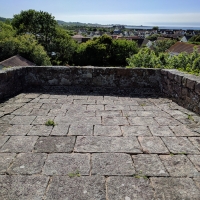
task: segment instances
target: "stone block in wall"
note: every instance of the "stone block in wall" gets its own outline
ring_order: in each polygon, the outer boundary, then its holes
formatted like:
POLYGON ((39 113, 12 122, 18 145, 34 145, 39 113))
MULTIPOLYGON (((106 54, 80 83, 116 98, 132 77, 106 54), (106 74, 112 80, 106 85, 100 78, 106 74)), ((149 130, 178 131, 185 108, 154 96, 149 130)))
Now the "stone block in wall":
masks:
POLYGON ((187 78, 186 81, 186 87, 187 87, 192 90, 194 90, 194 88, 196 81, 191 79, 192 78, 187 78))
POLYGON ((184 87, 182 87, 181 91, 182 97, 188 96, 188 88, 184 87))
POLYGON ((195 91, 199 96, 200 94, 200 80, 196 82, 195 85, 195 91))

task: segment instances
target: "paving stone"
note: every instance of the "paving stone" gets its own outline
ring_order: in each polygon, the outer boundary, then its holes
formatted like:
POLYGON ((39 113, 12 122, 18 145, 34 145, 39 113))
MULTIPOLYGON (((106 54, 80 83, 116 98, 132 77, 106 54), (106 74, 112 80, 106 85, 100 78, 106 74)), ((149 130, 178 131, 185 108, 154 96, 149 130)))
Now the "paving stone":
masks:
POLYGON ((143 110, 148 111, 153 111, 158 110, 156 111, 162 110, 160 108, 154 105, 147 105, 142 107, 145 109, 143 110))
POLYGON ((102 124, 106 126, 109 125, 107 126, 112 126, 119 125, 117 126, 122 125, 129 125, 129 123, 126 117, 102 117, 102 124))
POLYGON ((63 104, 60 104, 56 103, 58 104, 52 103, 43 103, 45 104, 41 104, 41 109, 44 109, 49 110, 53 108, 54 109, 61 109, 61 108, 63 104))
POLYGON ((95 100, 91 100, 81 99, 79 100, 74 100, 73 102, 76 106, 76 104, 81 105, 87 105, 94 104, 97 102, 95 100))
POLYGON ((85 117, 81 116, 77 117, 66 116, 62 117, 63 116, 57 116, 55 119, 55 123, 58 124, 66 124, 66 123, 70 124, 68 123, 73 124, 71 123, 78 124, 86 124, 90 125, 101 124, 101 117, 85 117))
POLYGON ((49 177, 39 175, 27 176, 20 176, 22 175, 16 176, 9 176, 3 175, 1 176, 0 177, 0 189, 1 187, 0 194, 0 199, 5 200, 42 200, 45 193, 45 190, 47 186, 49 179, 49 177))
POLYGON ((51 109, 48 113, 47 115, 50 116, 65 116, 67 111, 68 110, 56 109, 51 109))
POLYGON ((69 131, 68 135, 78 135, 76 136, 81 135, 85 135, 92 136, 93 134, 93 125, 81 124, 72 124, 69 129, 69 131))
POLYGON ((138 142, 136 137, 125 137, 127 138, 119 137, 100 137, 96 136, 92 137, 88 136, 78 136, 77 139, 75 146, 75 152, 110 152, 129 153, 142 153, 141 148, 138 142))
POLYGON ((112 175, 116 176, 121 175, 133 175, 135 172, 134 165, 133 167, 133 162, 130 155, 121 153, 100 153, 98 154, 92 154, 92 175, 112 175))
POLYGON ((122 112, 120 111, 98 111, 97 109, 96 114, 96 116, 111 117, 121 117, 122 116, 122 112))
POLYGON ((136 111, 137 116, 142 117, 156 117, 155 113, 152 111, 136 111))
POLYGON ((16 116, 11 120, 10 124, 19 125, 30 125, 36 117, 37 116, 16 116))
POLYGON ((10 114, 12 115, 6 115, 0 118, 0 122, 1 126, 3 124, 9 124, 11 120, 16 116, 14 115, 10 114))
POLYGON ((160 157, 163 163, 168 171, 170 175, 170 176, 175 177, 195 177, 200 176, 200 174, 195 168, 190 161, 185 155, 160 155, 160 157))
POLYGON ((47 154, 43 153, 21 153, 19 154, 18 154, 14 161, 7 171, 10 174, 26 174, 30 175, 33 174, 37 174, 41 173, 42 169, 42 168, 47 157, 47 154))
POLYGON ((174 154, 178 153, 193 154, 200 154, 199 150, 185 137, 162 137, 162 139, 167 147, 171 153, 176 153, 174 154))
POLYGON ((148 153, 169 154, 169 152, 162 140, 161 141, 160 137, 143 137, 139 136, 138 139, 143 149, 143 150, 144 153, 148 153))
POLYGON ((187 155, 187 156, 194 165, 199 172, 200 172, 200 155, 187 155))
POLYGON ((105 105, 105 110, 130 110, 130 107, 126 105, 105 105))
POLYGON ((46 116, 48 114, 49 110, 45 109, 39 109, 41 108, 37 109, 39 108, 35 109, 37 108, 33 109, 30 113, 30 115, 35 116, 46 116))
POLYGON ((16 155, 15 153, 0 153, 0 174, 3 174, 7 172, 7 169, 13 160, 16 155))
POLYGON ((137 101, 132 100, 128 100, 124 99, 123 101, 123 99, 119 99, 119 101, 114 101, 114 104, 117 105, 122 105, 135 106, 135 105, 138 106, 139 104, 138 105, 137 101))
POLYGON ((189 140, 193 143, 195 147, 199 149, 200 152, 200 137, 189 137, 189 140))
POLYGON ((114 105, 114 101, 112 100, 98 100, 95 102, 99 105, 101 104, 104 105, 114 105))
POLYGON ((107 198, 110 200, 130 200, 134 199, 141 200, 148 200, 153 199, 154 195, 154 192, 152 187, 151 187, 148 179, 139 178, 129 177, 117 176, 119 177, 109 177, 107 180, 107 198))
POLYGON ((149 128, 151 132, 153 135, 154 136, 175 136, 173 132, 172 132, 168 126, 149 126, 149 128))
POLYGON ((57 100, 58 99, 48 99, 42 98, 42 100, 40 96, 39 104, 40 103, 50 103, 55 104, 57 100))
POLYGON ((139 106, 141 105, 137 106, 130 106, 130 110, 133 111, 144 111, 144 110, 143 106, 139 106))
POLYGON ((179 125, 181 126, 170 126, 171 130, 175 133, 176 136, 200 136, 200 134, 199 134, 195 132, 193 132, 184 125, 179 125))
POLYGON ((158 123, 153 119, 155 118, 149 117, 128 117, 128 121, 129 121, 131 125, 147 126, 154 125, 158 125, 158 123))
POLYGON ((37 116, 32 123, 34 125, 45 125, 45 123, 49 120, 55 121, 54 120, 55 117, 53 116, 37 116))
POLYGON ((26 94, 23 98, 33 99, 38 97, 39 96, 41 95, 38 93, 29 93, 31 94, 26 94))
POLYGON ((66 136, 69 130, 69 125, 67 124, 62 124, 54 126, 52 131, 50 135, 53 136, 66 136))
POLYGON ((9 152, 13 153, 24 152, 31 152, 33 149, 34 145, 36 142, 38 138, 37 136, 11 136, 10 138, 3 146, 0 150, 0 152, 9 152))
POLYGON ((10 137, 8 136, 0 136, 0 148, 7 142, 10 137))
POLYGON ((21 108, 26 108, 31 109, 29 108, 34 109, 38 109, 44 104, 40 103, 27 103, 21 108))
POLYGON ((136 111, 126 111, 122 110, 123 116, 126 117, 137 117, 138 116, 136 111))
POLYGON ((115 96, 104 96, 104 100, 110 100, 108 101, 113 100, 114 101, 115 99, 115 101, 119 100, 119 97, 115 96))
POLYGON ((88 100, 103 100, 104 99, 103 96, 88 96, 88 100))
POLYGON ((30 114, 33 109, 34 108, 28 107, 30 108, 26 108, 22 107, 18 109, 13 112, 12 114, 17 115, 23 116, 30 115, 30 114))
POLYGON ((181 125, 181 123, 175 119, 174 118, 170 118, 162 117, 163 118, 159 117, 155 117, 155 119, 158 123, 159 125, 164 126, 177 125, 181 125))
POLYGON ((0 124, 0 136, 5 134, 7 132, 11 125, 7 124, 0 124))
POLYGON ((50 94, 42 94, 38 97, 41 99, 48 99, 50 96, 50 94))
POLYGON ((137 155, 133 155, 134 166, 136 170, 136 174, 140 175, 151 176, 169 176, 169 175, 161 161, 158 155, 154 154, 148 154, 150 155, 144 154, 139 154, 137 155))
POLYGON ((69 137, 40 137, 35 145, 34 150, 36 152, 45 152, 49 153, 56 152, 72 152, 74 147, 75 141, 75 137, 71 136, 67 136, 69 137))
POLYGON ((98 110, 103 111, 104 109, 104 105, 87 105, 87 110, 98 110))
POLYGON ((94 135, 97 136, 122 136, 122 134, 121 130, 119 126, 108 126, 96 125, 94 128, 94 135))
POLYGON ((200 178, 193 178, 193 179, 196 184, 196 185, 199 189, 200 191, 200 178))
POLYGON ((104 177, 100 177, 96 176, 92 177, 76 177, 72 178, 66 177, 62 177, 54 176, 48 190, 46 195, 45 200, 62 200, 66 199, 72 200, 70 199, 79 200, 106 200, 106 193, 105 182, 104 177))
POLYGON ((89 175, 90 171, 90 154, 77 154, 71 153, 73 154, 61 153, 52 153, 54 154, 49 154, 47 159, 43 168, 43 174, 48 175, 68 175, 71 173, 75 173, 77 170, 80 174, 81 175, 89 175))
POLYGON ((164 111, 159 110, 155 111, 152 111, 156 117, 160 117, 169 118, 172 117, 167 113, 164 111))
POLYGON ((170 178, 164 177, 152 177, 150 179, 155 191, 154 194, 154 199, 176 200, 189 200, 191 199, 198 200, 200 196, 200 191, 197 187, 194 182, 191 178, 174 178, 168 177, 170 178))
POLYGON ((13 102, 18 103, 27 103, 31 101, 33 99, 23 98, 19 98, 21 99, 17 99, 13 102))
POLYGON ((32 125, 14 125, 10 127, 4 135, 17 136, 24 136, 28 134, 32 127, 32 125))
POLYGON ((28 135, 32 135, 33 137, 33 135, 42 136, 49 136, 53 128, 52 126, 40 125, 37 125, 33 126, 28 134, 28 135))
POLYGON ((122 131, 123 135, 123 136, 127 137, 138 136, 152 136, 152 135, 148 127, 146 126, 121 126, 122 131))

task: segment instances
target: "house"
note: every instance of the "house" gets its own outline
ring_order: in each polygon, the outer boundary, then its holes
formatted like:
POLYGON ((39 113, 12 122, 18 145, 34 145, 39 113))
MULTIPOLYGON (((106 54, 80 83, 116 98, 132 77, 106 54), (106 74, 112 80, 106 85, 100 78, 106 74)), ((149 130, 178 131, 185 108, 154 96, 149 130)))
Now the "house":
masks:
POLYGON ((5 68, 3 67, 8 67, 23 66, 33 66, 37 65, 28 60, 22 57, 22 56, 17 55, 15 56, 14 56, 5 60, 0 62, 0 69, 5 68))
POLYGON ((184 42, 188 42, 189 40, 192 36, 183 36, 181 40, 179 41, 184 42))
POLYGON ((176 43, 170 47, 167 51, 169 53, 171 54, 169 55, 177 55, 183 52, 189 53, 188 54, 193 52, 194 47, 197 47, 199 54, 200 52, 200 45, 196 45, 183 42, 178 42, 176 43))
POLYGON ((85 42, 91 39, 90 37, 85 37, 81 35, 75 35, 71 37, 73 38, 73 39, 79 43, 85 42))

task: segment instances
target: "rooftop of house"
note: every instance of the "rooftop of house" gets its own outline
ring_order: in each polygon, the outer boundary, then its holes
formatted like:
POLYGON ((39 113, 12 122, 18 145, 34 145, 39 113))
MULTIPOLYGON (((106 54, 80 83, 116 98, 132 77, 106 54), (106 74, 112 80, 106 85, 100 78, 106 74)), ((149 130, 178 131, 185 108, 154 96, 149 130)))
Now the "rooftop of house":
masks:
POLYGON ((195 47, 199 48, 198 49, 199 54, 200 52, 200 45, 191 44, 183 42, 178 42, 176 43, 170 47, 167 51, 168 52, 179 53, 177 54, 184 52, 188 53, 192 53, 194 48, 195 47))
POLYGON ((0 66, 4 67, 8 67, 21 66, 33 66, 37 65, 35 64, 19 55, 18 55, 11 57, 5 60, 0 62, 0 66))

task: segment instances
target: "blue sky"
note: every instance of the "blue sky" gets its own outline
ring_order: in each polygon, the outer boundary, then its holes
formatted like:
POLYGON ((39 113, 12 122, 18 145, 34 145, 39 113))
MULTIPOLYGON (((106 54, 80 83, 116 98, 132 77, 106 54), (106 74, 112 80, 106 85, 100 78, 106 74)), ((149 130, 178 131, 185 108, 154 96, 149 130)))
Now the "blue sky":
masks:
POLYGON ((200 0, 97 0, 30 0, 0 0, 0 17, 11 17, 15 14, 19 14, 21 10, 25 10, 32 9, 46 11, 52 14, 57 19, 69 22, 69 21, 74 22, 97 23, 106 24, 116 24, 139 25, 164 25, 187 26, 200 26, 200 0))

